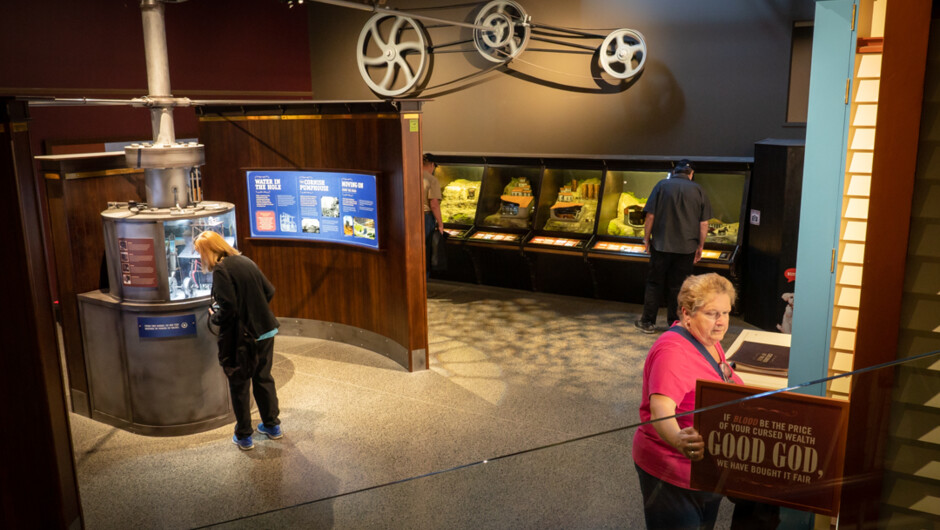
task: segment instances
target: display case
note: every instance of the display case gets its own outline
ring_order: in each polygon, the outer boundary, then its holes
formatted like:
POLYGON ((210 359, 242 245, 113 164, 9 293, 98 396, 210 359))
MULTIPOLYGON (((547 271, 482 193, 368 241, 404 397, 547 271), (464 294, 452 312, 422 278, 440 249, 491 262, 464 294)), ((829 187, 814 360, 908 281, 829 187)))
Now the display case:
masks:
POLYGON ((484 165, 456 164, 439 164, 434 173, 442 189, 441 212, 445 228, 451 237, 463 238, 474 225, 478 203, 480 198, 484 169, 484 165))
POLYGON ((133 203, 112 203, 101 213, 110 289, 80 293, 78 299, 92 418, 136 433, 158 436, 176 436, 209 430, 231 422, 232 416, 227 381, 217 361, 217 337, 208 325, 208 309, 211 304, 212 275, 204 270, 193 241, 206 231, 218 232, 232 247, 237 243, 234 204, 222 202, 203 202, 184 208, 153 208, 133 203))
MULTIPOLYGON (((495 234, 512 234, 520 236, 532 230, 542 175, 542 168, 538 166, 488 165, 485 169, 475 222, 480 231, 496 230, 495 234)), ((472 238, 482 241, 521 241, 519 237, 511 238, 499 238, 487 236, 472 238)))
MULTIPOLYGON (((598 257, 617 257, 629 260, 648 260, 643 244, 645 216, 643 209, 655 185, 670 174, 669 170, 644 169, 640 170, 608 170, 605 181, 605 188, 596 238, 589 251, 598 257)), ((742 239, 740 228, 746 204, 746 195, 749 173, 746 165, 698 163, 693 180, 702 187, 709 198, 712 211, 705 247, 699 266, 704 267, 731 268, 738 254, 742 239)))
POLYGON ((231 246, 236 246, 234 206, 228 203, 212 203, 204 202, 196 207, 183 210, 149 209, 123 203, 113 203, 102 214, 109 268, 109 281, 112 295, 123 300, 152 302, 177 301, 209 296, 211 289, 211 274, 202 271, 200 257, 192 242, 203 232, 208 230, 219 232, 231 246))
POLYGON ((597 222, 604 172, 602 163, 597 160, 548 159, 543 161, 545 166, 533 230, 524 242, 523 250, 529 264, 533 290, 578 296, 593 292, 592 275, 584 258, 585 251, 594 234, 597 222))
POLYGON ((597 230, 598 237, 590 250, 605 253, 644 256, 642 240, 644 236, 645 214, 643 210, 652 190, 659 181, 669 175, 668 170, 608 170, 605 179, 604 194, 601 207, 600 219, 597 230))
POLYGON ((539 200, 534 233, 526 243, 534 250, 542 248, 583 249, 594 233, 602 190, 603 169, 599 166, 595 168, 573 168, 564 166, 560 167, 546 167, 542 178, 542 191, 539 200))
MULTIPOLYGON (((466 252, 448 257, 448 268, 459 268, 462 260, 472 262, 473 279, 480 283, 637 302, 641 301, 649 256, 644 250, 645 205, 656 183, 669 176, 677 157, 555 157, 533 156, 494 157, 467 155, 431 155, 439 165, 435 174, 443 187, 442 212, 447 230, 451 235, 449 247, 462 247, 466 252), (475 203, 472 225, 470 211, 475 203)), ((702 259, 695 268, 716 270, 737 282, 737 261, 743 239, 740 227, 744 216, 752 158, 701 158, 692 160, 696 167, 695 180, 708 194, 713 211, 702 259)), ((452 275, 435 273, 435 277, 460 280, 452 275)))

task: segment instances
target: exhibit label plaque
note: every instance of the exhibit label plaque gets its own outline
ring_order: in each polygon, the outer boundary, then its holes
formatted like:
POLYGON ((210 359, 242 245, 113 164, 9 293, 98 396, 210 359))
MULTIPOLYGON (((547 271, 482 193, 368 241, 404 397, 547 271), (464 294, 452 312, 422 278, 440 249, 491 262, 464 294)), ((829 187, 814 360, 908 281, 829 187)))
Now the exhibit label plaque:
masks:
MULTIPOLYGON (((784 392, 696 413, 693 425, 705 440, 706 459, 692 464, 691 487, 831 516, 838 514, 848 414, 848 403, 840 400, 784 392)), ((764 389, 724 383, 698 381, 696 389, 696 409, 737 400, 764 392, 764 389)))
POLYGON ((196 336, 197 332, 196 327, 196 318, 195 314, 184 314, 184 315, 153 317, 137 317, 138 329, 139 338, 168 338, 188 336, 196 336))
POLYGON ((156 288, 158 284, 157 279, 154 242, 148 238, 118 238, 119 258, 121 265, 122 285, 132 287, 156 288))
POLYGON ((278 238, 323 241, 361 246, 375 249, 379 249, 375 174, 350 172, 258 170, 248 170, 247 179, 251 237, 278 238))

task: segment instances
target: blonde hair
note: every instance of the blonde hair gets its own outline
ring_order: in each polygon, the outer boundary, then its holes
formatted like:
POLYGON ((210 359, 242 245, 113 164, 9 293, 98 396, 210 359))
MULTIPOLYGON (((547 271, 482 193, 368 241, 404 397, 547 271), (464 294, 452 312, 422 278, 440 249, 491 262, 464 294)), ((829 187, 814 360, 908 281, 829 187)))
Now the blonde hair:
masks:
POLYGON ((242 254, 226 242, 224 238, 216 232, 208 230, 201 233, 194 241, 194 247, 199 252, 202 263, 202 267, 204 271, 212 271, 223 257, 242 254))
POLYGON ((716 273, 709 273, 705 274, 688 276, 683 283, 678 294, 678 306, 687 310, 689 314, 692 314, 703 306, 714 296, 724 294, 728 296, 732 305, 736 302, 736 293, 733 285, 728 279, 716 273))

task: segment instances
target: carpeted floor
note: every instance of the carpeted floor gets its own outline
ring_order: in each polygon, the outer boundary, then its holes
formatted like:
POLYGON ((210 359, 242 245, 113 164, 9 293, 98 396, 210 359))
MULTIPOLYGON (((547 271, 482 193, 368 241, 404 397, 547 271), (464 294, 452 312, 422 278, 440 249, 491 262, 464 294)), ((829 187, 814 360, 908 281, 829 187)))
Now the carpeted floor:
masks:
MULTIPOLYGON (((216 525, 226 528, 643 528, 641 502, 630 452, 633 429, 622 429, 637 422, 643 360, 656 335, 643 335, 632 326, 641 308, 637 305, 445 282, 429 281, 430 370, 412 374, 383 356, 352 346, 317 339, 277 336, 273 373, 278 385, 285 436, 276 442, 255 434, 255 450, 242 453, 231 442, 232 426, 194 435, 163 439, 136 435, 72 414, 71 425, 84 518, 87 528, 190 528, 216 525)), ((727 348, 745 324, 734 319, 724 343, 727 348)), ((730 506, 724 502, 718 528, 726 527, 730 506)))

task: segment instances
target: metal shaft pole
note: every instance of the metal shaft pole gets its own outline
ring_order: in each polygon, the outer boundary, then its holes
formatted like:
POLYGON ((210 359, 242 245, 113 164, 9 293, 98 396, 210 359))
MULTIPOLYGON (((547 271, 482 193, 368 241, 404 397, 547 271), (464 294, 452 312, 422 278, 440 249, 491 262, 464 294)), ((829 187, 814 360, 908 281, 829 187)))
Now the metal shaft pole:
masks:
MULTIPOLYGON (((141 6, 149 96, 153 98, 171 98, 171 93, 165 27, 164 7, 161 0, 141 0, 141 6)), ((170 145, 175 143, 175 133, 172 112, 172 106, 156 104, 151 110, 151 117, 154 145, 170 145)))

